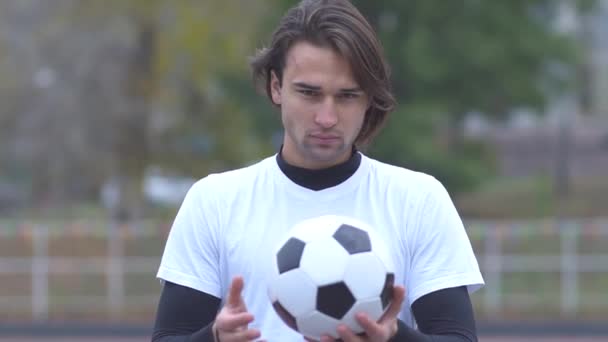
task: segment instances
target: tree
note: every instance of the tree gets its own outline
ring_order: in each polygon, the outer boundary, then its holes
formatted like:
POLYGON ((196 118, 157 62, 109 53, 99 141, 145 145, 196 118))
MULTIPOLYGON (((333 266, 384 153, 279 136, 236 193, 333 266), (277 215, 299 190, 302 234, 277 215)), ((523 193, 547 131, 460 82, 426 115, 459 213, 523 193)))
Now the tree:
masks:
POLYGON ((243 104, 232 99, 224 88, 221 75, 242 73, 246 66, 246 56, 254 40, 250 34, 260 17, 256 13, 264 10, 259 1, 185 1, 173 2, 142 0, 95 2, 60 0, 48 6, 45 1, 34 1, 18 6, 11 2, 0 4, 3 32, 9 32, 8 42, 0 41, 0 47, 9 58, 0 61, 0 73, 6 81, 0 83, 0 98, 10 99, 0 111, 2 138, 0 158, 12 164, 23 164, 34 184, 32 196, 54 205, 63 204, 75 195, 69 189, 78 184, 97 189, 110 177, 118 179, 121 190, 120 211, 127 217, 139 216, 143 205, 141 186, 145 171, 150 164, 160 164, 166 168, 199 177, 211 171, 242 164, 259 153, 257 137, 249 128, 251 118, 242 110, 243 104), (11 142, 23 140, 32 148, 29 154, 9 155, 11 142), (38 89, 32 82, 32 74, 37 75, 53 75, 55 82, 38 89), (252 15, 241 17, 241 10, 252 15), (225 19, 240 17, 238 21, 225 19))
MULTIPOLYGON (((491 119, 500 120, 507 118, 515 108, 531 108, 541 114, 550 94, 562 92, 573 84, 573 79, 553 71, 575 67, 578 56, 575 45, 570 37, 556 30, 554 24, 558 11, 559 2, 547 0, 520 0, 504 2, 482 1, 450 2, 421 0, 417 1, 386 1, 380 6, 373 2, 355 1, 378 28, 393 68, 395 92, 401 104, 386 132, 373 150, 376 155, 438 175, 455 191, 470 189, 479 181, 480 177, 491 172, 491 160, 482 142, 466 141, 460 134, 460 124, 468 113, 479 112, 491 119), (395 139, 400 136, 410 138, 395 139)), ((590 1, 579 1, 581 6, 589 5, 590 1)))
MULTIPOLYGON (((462 136, 460 127, 465 116, 472 112, 479 112, 491 119, 500 120, 507 118, 514 109, 525 107, 542 112, 549 94, 565 90, 573 80, 570 74, 563 75, 554 71, 574 67, 579 56, 571 38, 553 28, 560 2, 549 0, 528 0, 496 1, 388 0, 380 2, 355 0, 355 4, 370 21, 379 34, 392 70, 393 86, 399 105, 386 128, 368 152, 383 160, 435 174, 453 191, 469 189, 492 170, 492 160, 483 142, 468 141, 462 136)), ((292 5, 292 1, 279 1, 282 11, 292 5)), ((587 8, 592 1, 577 1, 581 9, 587 8)))
POLYGON ((90 26, 108 21, 108 18, 127 17, 130 29, 132 44, 126 67, 126 77, 123 90, 126 97, 126 109, 113 115, 114 171, 125 197, 121 208, 135 213, 141 205, 141 180, 149 164, 159 164, 166 169, 200 177, 210 172, 240 165, 259 154, 257 136, 248 129, 251 120, 242 109, 242 104, 228 96, 221 80, 223 74, 243 72, 246 53, 253 40, 249 33, 260 17, 253 14, 264 10, 259 1, 240 2, 228 1, 188 1, 172 2, 131 0, 100 3, 79 3, 74 7, 82 26, 90 26), (243 10, 252 15, 237 21, 224 19, 239 17, 243 10))

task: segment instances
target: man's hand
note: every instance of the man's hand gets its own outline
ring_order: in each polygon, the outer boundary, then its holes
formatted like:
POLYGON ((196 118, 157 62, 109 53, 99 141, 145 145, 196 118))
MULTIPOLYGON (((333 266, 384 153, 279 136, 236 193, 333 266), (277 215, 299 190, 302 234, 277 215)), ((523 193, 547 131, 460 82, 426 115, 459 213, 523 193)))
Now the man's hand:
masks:
POLYGON ((244 282, 242 277, 238 276, 233 278, 226 302, 224 306, 217 315, 212 328, 216 342, 246 342, 256 340, 261 334, 259 330, 248 328, 248 324, 254 320, 254 316, 248 312, 245 304, 242 298, 241 293, 244 286, 244 282))
MULTIPOLYGON (((343 325, 338 327, 338 333, 343 342, 387 342, 397 333, 397 318, 400 312, 405 296, 405 289, 401 286, 393 286, 393 300, 384 315, 376 322, 369 318, 366 314, 362 313, 357 314, 356 318, 358 322, 365 331, 364 336, 359 336, 354 333, 347 327, 343 325)), ((323 342, 331 342, 336 340, 329 336, 323 336, 320 341, 323 342)))

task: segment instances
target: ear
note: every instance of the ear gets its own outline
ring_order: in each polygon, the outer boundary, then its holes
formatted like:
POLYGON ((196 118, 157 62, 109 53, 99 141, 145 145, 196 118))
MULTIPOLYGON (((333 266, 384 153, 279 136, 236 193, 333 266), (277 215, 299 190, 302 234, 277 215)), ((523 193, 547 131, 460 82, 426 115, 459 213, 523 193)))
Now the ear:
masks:
POLYGON ((270 84, 272 100, 276 105, 280 105, 281 103, 281 83, 276 74, 274 71, 271 71, 271 77, 270 84))

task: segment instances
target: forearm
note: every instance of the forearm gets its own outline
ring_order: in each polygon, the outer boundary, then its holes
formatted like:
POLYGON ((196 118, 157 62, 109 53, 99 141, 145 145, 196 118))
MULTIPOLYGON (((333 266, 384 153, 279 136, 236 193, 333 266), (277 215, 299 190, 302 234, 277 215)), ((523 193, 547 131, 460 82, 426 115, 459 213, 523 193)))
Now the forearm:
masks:
POLYGON ((477 337, 471 334, 454 332, 440 335, 434 334, 425 334, 417 330, 410 328, 401 321, 398 321, 398 330, 395 336, 389 342, 477 342, 477 337))
POLYGON ((410 327, 400 320, 398 323, 398 332, 390 342, 474 342, 478 341, 473 310, 466 286, 451 288, 436 291, 423 296, 413 303, 412 310, 418 326, 417 330, 410 327))
POLYGON ((177 332, 165 330, 157 331, 159 330, 154 331, 152 338, 152 342, 216 342, 213 336, 212 327, 212 323, 203 328, 196 332, 191 334, 181 335, 177 332))
POLYGON ((215 342, 212 331, 213 321, 219 307, 220 299, 204 293, 182 286, 170 283, 166 283, 162 291, 159 303, 157 315, 151 341, 154 342, 215 342))

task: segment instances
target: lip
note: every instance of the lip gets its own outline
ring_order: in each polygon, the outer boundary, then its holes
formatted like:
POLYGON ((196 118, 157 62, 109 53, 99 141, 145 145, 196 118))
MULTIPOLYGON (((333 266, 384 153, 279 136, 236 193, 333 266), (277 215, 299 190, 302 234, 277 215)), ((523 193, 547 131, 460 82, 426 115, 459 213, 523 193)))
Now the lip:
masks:
POLYGON ((328 140, 326 141, 339 139, 339 136, 335 135, 327 134, 312 134, 311 137, 315 139, 324 140, 328 140))
POLYGON ((312 139, 312 143, 318 146, 324 146, 328 147, 330 146, 334 146, 340 141, 340 137, 339 136, 331 135, 319 134, 321 135, 311 135, 310 138, 312 139))

